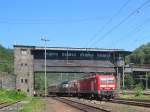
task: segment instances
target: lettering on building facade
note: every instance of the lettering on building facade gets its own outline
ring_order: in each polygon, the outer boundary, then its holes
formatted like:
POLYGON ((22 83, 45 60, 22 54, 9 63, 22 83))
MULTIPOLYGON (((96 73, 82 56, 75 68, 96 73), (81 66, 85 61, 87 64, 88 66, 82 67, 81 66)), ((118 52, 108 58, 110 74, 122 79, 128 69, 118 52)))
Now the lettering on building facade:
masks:
MULTIPOLYGON (((76 51, 47 51, 46 55, 47 57, 47 59, 53 59, 64 60, 68 59, 69 60, 99 60, 103 59, 106 60, 104 59, 111 60, 112 58, 112 54, 107 52, 100 52, 102 53, 96 52, 92 52, 80 51, 82 52, 76 51)), ((33 52, 35 60, 36 59, 44 59, 45 55, 44 49, 43 51, 41 50, 42 51, 37 51, 39 52, 35 51, 33 52)))

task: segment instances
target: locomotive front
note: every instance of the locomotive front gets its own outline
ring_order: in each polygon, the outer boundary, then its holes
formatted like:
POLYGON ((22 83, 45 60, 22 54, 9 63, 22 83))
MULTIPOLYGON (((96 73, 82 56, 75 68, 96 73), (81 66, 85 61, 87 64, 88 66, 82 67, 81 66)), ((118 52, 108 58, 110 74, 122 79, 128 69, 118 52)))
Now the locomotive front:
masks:
POLYGON ((116 91, 116 80, 114 76, 112 75, 99 75, 98 78, 98 92, 99 96, 101 99, 104 98, 109 99, 114 98, 116 91))

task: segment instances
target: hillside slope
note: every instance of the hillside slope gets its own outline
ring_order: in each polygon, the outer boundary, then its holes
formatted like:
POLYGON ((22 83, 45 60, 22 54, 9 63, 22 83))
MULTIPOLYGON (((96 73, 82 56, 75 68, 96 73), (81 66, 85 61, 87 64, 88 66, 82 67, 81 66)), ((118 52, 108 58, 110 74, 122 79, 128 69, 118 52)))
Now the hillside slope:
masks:
POLYGON ((0 72, 10 72, 8 73, 13 72, 13 50, 12 49, 8 49, 4 48, 1 44, 0 47, 0 72))
POLYGON ((148 43, 146 44, 141 46, 133 51, 133 53, 126 57, 126 59, 127 63, 142 64, 150 64, 150 43, 148 43))

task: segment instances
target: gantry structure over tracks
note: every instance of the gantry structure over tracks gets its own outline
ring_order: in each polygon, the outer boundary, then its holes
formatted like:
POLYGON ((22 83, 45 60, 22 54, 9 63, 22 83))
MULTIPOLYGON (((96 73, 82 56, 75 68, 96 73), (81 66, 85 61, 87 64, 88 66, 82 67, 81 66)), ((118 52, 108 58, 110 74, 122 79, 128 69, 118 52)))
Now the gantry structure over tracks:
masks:
MULTIPOLYGON (((115 74, 120 77, 121 74, 123 74, 123 71, 125 56, 131 53, 122 49, 111 49, 91 48, 79 48, 59 47, 47 47, 46 50, 46 57, 47 62, 46 67, 47 72, 56 73, 56 72, 61 73, 93 73, 97 72, 102 73, 111 73, 115 74)), ((34 89, 34 74, 37 72, 44 72, 44 58, 45 56, 44 47, 31 46, 21 45, 14 45, 14 61, 15 73, 17 77, 16 80, 16 87, 18 90, 22 90, 26 92, 27 92, 28 95, 33 95, 34 89)))

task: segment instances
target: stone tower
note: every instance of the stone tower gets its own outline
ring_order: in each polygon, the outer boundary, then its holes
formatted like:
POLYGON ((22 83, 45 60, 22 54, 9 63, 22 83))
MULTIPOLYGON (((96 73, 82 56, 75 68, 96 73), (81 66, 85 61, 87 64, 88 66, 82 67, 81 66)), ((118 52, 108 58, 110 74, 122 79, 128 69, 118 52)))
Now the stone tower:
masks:
POLYGON ((16 75, 16 89, 19 90, 24 91, 24 92, 28 94, 26 95, 32 96, 33 94, 34 86, 33 88, 34 84, 34 78, 33 63, 33 55, 31 53, 31 49, 33 49, 33 47, 32 46, 28 47, 30 46, 17 46, 19 45, 15 46, 14 44, 14 65, 15 63, 14 68, 15 66, 14 71, 16 75))

